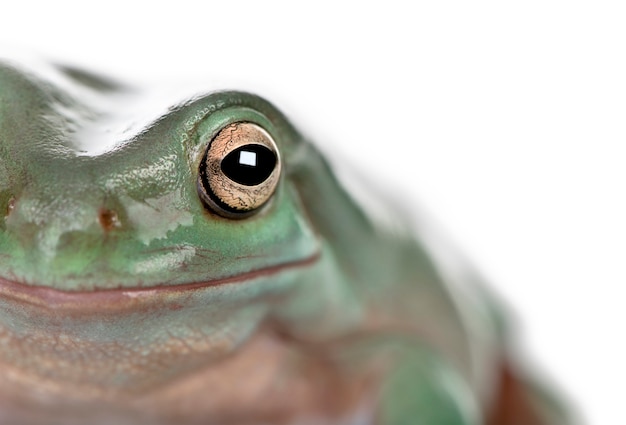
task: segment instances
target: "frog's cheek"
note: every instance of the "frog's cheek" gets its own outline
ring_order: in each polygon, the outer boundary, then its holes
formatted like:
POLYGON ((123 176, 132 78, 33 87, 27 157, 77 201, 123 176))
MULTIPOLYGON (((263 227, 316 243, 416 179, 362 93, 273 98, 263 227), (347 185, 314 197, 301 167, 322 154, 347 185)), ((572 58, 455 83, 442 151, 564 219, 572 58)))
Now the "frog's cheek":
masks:
POLYGON ((154 198, 134 199, 123 193, 103 202, 97 194, 90 197, 81 193, 58 201, 71 207, 71 215, 42 202, 41 197, 24 195, 18 199, 0 234, 0 244, 5 254, 0 256, 0 278, 26 285, 45 287, 67 292, 80 291, 105 291, 117 288, 132 289, 183 285, 234 280, 262 270, 286 267, 315 256, 321 246, 317 235, 303 210, 298 193, 290 184, 284 182, 277 194, 254 217, 233 220, 218 216, 206 210, 197 198, 195 186, 185 191, 177 189, 154 198), (42 218, 32 211, 40 211, 42 218))
MULTIPOLYGON (((65 249, 56 249, 54 258, 48 262, 42 260, 22 262, 24 270, 7 266, 0 276, 0 299, 62 311, 95 311, 170 308, 169 301, 199 293, 210 297, 226 290, 235 298, 252 294, 261 295, 279 290, 272 281, 281 282, 280 277, 296 270, 306 269, 319 260, 321 243, 303 211, 295 190, 288 184, 265 211, 249 220, 231 220, 198 213, 190 220, 179 219, 171 229, 165 225, 174 223, 170 219, 181 215, 173 212, 164 215, 165 206, 173 202, 153 205, 155 213, 153 218, 148 203, 141 203, 145 209, 134 210, 129 200, 124 200, 126 222, 120 226, 132 227, 133 232, 128 231, 117 236, 118 228, 106 234, 84 232, 89 242, 98 235, 104 240, 101 244, 62 244, 65 249), (85 262, 89 267, 70 269, 74 257, 81 257, 83 251, 87 251, 85 262), (129 217, 142 217, 135 224, 129 217), (163 235, 150 229, 167 230, 163 235)), ((15 254, 6 259, 0 257, 0 263, 15 263, 15 254)), ((25 247, 17 246, 15 252, 25 251, 25 247)))

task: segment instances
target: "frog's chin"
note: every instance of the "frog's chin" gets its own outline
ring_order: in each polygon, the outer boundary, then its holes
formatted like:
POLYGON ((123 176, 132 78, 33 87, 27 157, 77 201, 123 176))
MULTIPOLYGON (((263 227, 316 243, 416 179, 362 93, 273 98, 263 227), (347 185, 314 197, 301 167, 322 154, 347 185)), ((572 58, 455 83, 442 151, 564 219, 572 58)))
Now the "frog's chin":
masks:
POLYGON ((166 284, 148 286, 126 287, 86 290, 64 290, 42 285, 23 283, 6 278, 0 277, 0 301, 10 302, 55 310, 79 312, 134 309, 148 308, 152 304, 187 296, 194 293, 214 290, 212 288, 249 283, 291 271, 309 267, 316 263, 321 255, 317 252, 302 259, 268 267, 252 270, 241 274, 202 281, 170 285, 166 284))

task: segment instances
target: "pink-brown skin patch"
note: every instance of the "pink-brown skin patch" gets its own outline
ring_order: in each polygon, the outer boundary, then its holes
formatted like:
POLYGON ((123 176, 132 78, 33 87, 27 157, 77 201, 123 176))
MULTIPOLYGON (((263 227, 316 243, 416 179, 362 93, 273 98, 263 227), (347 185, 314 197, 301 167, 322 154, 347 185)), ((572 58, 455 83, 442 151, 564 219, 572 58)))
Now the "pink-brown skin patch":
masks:
POLYGON ((192 423, 247 424, 269 423, 276 424, 292 424, 303 418, 316 418, 319 424, 344 423, 362 410, 364 402, 370 397, 374 376, 347 370, 332 360, 287 344, 267 328, 238 350, 201 370, 180 378, 165 386, 141 393, 98 395, 92 398, 89 393, 80 395, 60 393, 48 388, 34 395, 30 388, 7 388, 10 378, 0 378, 0 392, 3 401, 0 417, 3 423, 44 423, 51 418, 59 418, 65 425, 113 417, 122 423, 144 424, 151 423, 185 424, 192 423))
POLYGON ((551 425, 546 423, 529 398, 529 389, 516 375, 511 366, 505 363, 501 368, 499 384, 499 393, 493 410, 490 412, 488 425, 551 425))
POLYGON ((150 349, 147 355, 127 346, 126 340, 84 338, 68 330, 67 323, 88 322, 91 327, 115 325, 122 317, 142 315, 151 320, 185 313, 190 294, 218 285, 227 285, 312 264, 317 260, 315 256, 300 262, 256 271, 245 276, 174 287, 86 292, 65 292, 43 287, 35 287, 0 279, 0 300, 17 323, 0 326, 0 343, 3 347, 0 358, 0 423, 29 424, 48 424, 52 418, 65 424, 101 423, 138 424, 192 424, 196 423, 255 424, 259 423, 290 424, 301 418, 316 418, 317 423, 344 423, 369 404, 377 374, 371 369, 349 368, 333 357, 332 349, 318 350, 290 339, 269 322, 262 323, 249 340, 234 348, 239 343, 226 336, 187 335, 183 338, 172 335, 150 349), (124 376, 127 381, 116 381, 115 375, 124 376))
MULTIPOLYGON (((292 338, 273 322, 263 322, 250 340, 233 350, 235 343, 227 338, 207 338, 203 335, 186 339, 172 336, 146 357, 125 348, 123 343, 114 341, 92 341, 71 337, 63 321, 98 321, 104 325, 133 314, 164 315, 185 311, 188 294, 215 286, 235 284, 255 277, 270 276, 287 268, 307 267, 317 260, 315 256, 300 262, 256 271, 246 275, 208 282, 156 288, 86 292, 66 292, 44 287, 35 287, 0 279, 0 299, 14 311, 17 321, 22 316, 29 329, 16 331, 8 326, 0 326, 0 342, 4 348, 0 364, 0 423, 31 424, 47 424, 52 417, 66 424, 96 423, 113 419, 119 424, 185 424, 208 423, 231 424, 295 424, 302 418, 315 418, 318 424, 347 423, 361 415, 372 415, 385 365, 366 361, 351 367, 337 354, 347 345, 366 337, 368 333, 322 347, 292 338), (130 379, 141 378, 131 386, 111 381, 102 386, 94 385, 101 373, 122 373, 130 379), (150 370, 161 377, 169 367, 172 371, 172 376, 164 381, 150 379, 150 370), (55 370, 64 370, 63 379, 55 375, 55 370), (111 360, 120 367, 111 372, 111 360)), ((508 366, 503 366, 501 375, 499 397, 489 416, 488 425, 545 425, 527 397, 526 389, 508 366)), ((385 325, 378 330, 374 320, 369 331, 384 332, 385 325)), ((414 330, 406 328, 406 335, 415 334, 414 330)))

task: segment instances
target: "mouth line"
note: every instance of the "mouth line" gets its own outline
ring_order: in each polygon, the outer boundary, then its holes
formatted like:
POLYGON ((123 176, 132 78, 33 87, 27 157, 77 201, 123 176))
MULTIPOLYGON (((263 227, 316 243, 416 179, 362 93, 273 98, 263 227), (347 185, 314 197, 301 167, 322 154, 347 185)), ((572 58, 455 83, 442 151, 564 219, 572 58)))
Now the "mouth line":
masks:
POLYGON ((302 259, 258 269, 235 275, 203 281, 169 285, 156 285, 144 287, 114 288, 96 288, 92 290, 78 290, 74 291, 57 289, 47 286, 26 284, 0 277, 0 300, 8 300, 18 304, 24 304, 54 310, 68 310, 85 311, 93 309, 95 311, 116 310, 145 307, 155 302, 162 302, 168 300, 175 304, 177 298, 191 293, 195 291, 231 284, 237 284, 263 277, 275 275, 285 271, 308 267, 316 262, 321 254, 317 252, 302 259))

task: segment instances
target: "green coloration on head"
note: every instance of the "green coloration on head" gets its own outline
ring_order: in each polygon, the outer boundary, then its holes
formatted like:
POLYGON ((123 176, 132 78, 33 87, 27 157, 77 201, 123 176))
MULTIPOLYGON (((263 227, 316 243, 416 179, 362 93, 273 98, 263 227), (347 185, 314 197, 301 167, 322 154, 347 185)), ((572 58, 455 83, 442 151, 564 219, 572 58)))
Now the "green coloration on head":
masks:
POLYGON ((318 247, 311 228, 304 218, 297 195, 288 179, 283 179, 271 202, 256 215, 246 220, 229 220, 212 213, 199 198, 196 185, 200 161, 208 144, 219 130, 231 122, 255 122, 272 134, 287 164, 302 142, 300 136, 272 106, 255 96, 236 92, 212 93, 179 105, 135 133, 127 131, 120 140, 109 140, 110 149, 94 154, 84 147, 89 133, 101 139, 113 126, 130 127, 133 123, 111 123, 116 117, 96 102, 98 96, 109 96, 121 103, 136 94, 120 92, 117 100, 110 91, 98 94, 91 105, 35 78, 4 66, 0 71, 0 144, 1 148, 0 191, 3 208, 10 202, 14 205, 6 218, 0 238, 0 270, 3 276, 22 282, 65 290, 84 290, 159 286, 217 280, 243 273, 303 260, 314 255, 318 247))

